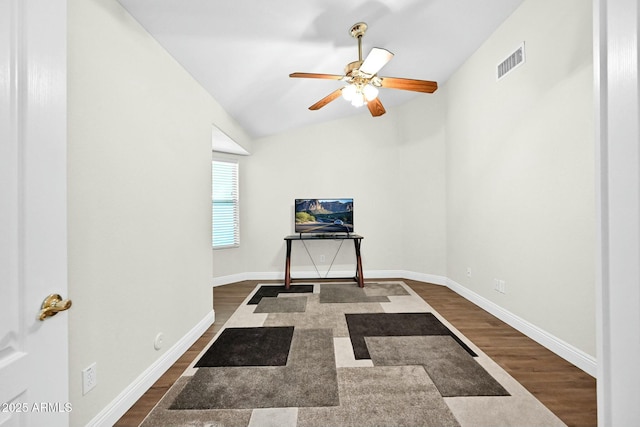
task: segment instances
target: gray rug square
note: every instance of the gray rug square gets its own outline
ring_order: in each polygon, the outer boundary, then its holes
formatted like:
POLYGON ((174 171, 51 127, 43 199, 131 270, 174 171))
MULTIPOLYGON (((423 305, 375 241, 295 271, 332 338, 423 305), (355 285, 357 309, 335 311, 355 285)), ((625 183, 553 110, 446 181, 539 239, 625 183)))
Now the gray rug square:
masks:
POLYGON ((320 294, 311 294, 307 296, 307 303, 305 312, 277 313, 269 313, 266 320, 264 322, 263 326, 268 327, 294 325, 298 328, 306 329, 312 328, 332 329, 334 337, 345 337, 349 336, 345 313, 384 313, 382 306, 378 303, 365 304, 357 303, 344 303, 338 304, 320 303, 320 294))
POLYGON ((278 313, 305 312, 306 308, 307 299, 306 295, 301 297, 288 297, 284 298, 272 297, 263 297, 255 308, 254 313, 278 313))
POLYGON ((181 377, 177 381, 140 425, 140 427, 206 427, 213 426, 236 427, 244 427, 248 426, 252 413, 252 409, 221 409, 213 411, 211 410, 196 410, 178 411, 168 409, 171 403, 185 387, 189 381, 190 377, 181 377))
POLYGON ((376 295, 370 296, 365 292, 365 288, 361 288, 354 284, 334 283, 323 284, 320 288, 320 303, 345 303, 390 302, 386 295, 376 295))
POLYGON ((339 402, 332 331, 324 329, 299 329, 295 328, 287 365, 280 367, 231 367, 199 368, 191 380, 171 404, 170 409, 239 409, 280 407, 337 406, 339 402))
POLYGON ((364 337, 372 360, 375 366, 422 365, 429 375, 443 397, 470 396, 509 396, 508 392, 451 337, 444 335, 440 336, 404 336, 382 337, 364 337))
POLYGON ((367 283, 363 289, 365 294, 370 297, 375 296, 402 296, 409 295, 409 292, 399 283, 367 283))
POLYGON ((460 426, 424 369, 419 366, 396 366, 398 367, 338 368, 338 382, 340 393, 340 406, 335 408, 300 408, 298 412, 298 427, 316 426, 320 427, 333 426, 351 426, 355 427, 370 426, 435 426, 433 427, 460 426))

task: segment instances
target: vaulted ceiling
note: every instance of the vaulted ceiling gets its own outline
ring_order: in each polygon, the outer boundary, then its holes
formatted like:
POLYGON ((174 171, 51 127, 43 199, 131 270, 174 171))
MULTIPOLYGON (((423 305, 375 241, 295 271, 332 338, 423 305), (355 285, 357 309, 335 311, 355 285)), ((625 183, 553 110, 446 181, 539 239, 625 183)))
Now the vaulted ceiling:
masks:
MULTIPOLYGON (((345 65, 358 59, 357 41, 348 33, 352 25, 362 21, 369 25, 363 40, 363 57, 374 47, 383 47, 396 55, 381 71, 379 75, 437 81, 441 86, 524 0, 352 0, 348 2, 336 0, 241 0, 225 1, 203 0, 118 0, 134 17, 219 103, 254 138, 273 134, 293 128, 355 114, 369 114, 367 108, 356 108, 340 98, 316 112, 307 108, 344 84, 337 80, 293 79, 288 76, 295 71, 335 74, 343 74, 345 65)), ((432 95, 382 88, 378 97, 387 108, 404 103, 414 97, 432 95)), ((383 116, 370 120, 385 120, 383 116)))

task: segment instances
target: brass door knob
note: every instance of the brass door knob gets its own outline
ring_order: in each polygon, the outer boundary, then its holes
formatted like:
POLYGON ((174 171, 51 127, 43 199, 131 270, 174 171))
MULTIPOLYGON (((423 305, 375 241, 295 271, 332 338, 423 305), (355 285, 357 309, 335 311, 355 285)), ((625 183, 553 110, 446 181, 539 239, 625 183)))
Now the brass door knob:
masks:
POLYGON ((39 317, 41 321, 58 313, 58 312, 67 310, 72 306, 72 301, 67 299, 65 300, 58 294, 51 294, 43 301, 39 317))

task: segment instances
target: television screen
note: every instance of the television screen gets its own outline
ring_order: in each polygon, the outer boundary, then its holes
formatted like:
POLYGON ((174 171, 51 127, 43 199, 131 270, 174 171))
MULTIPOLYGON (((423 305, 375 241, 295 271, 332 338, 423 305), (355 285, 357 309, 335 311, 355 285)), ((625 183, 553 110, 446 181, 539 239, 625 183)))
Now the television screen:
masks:
POLYGON ((339 199, 295 199, 295 233, 330 233, 343 232, 350 233, 354 231, 353 222, 353 198, 343 198, 339 199))

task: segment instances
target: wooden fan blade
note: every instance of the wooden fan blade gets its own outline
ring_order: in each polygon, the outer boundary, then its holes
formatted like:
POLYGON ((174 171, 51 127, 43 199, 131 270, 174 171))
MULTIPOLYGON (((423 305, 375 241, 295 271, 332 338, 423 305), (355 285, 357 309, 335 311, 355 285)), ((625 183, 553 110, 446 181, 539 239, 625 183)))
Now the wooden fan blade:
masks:
POLYGON ((312 73, 294 72, 289 75, 289 77, 294 78, 309 78, 326 79, 339 80, 343 78, 343 76, 341 75, 326 74, 312 73))
POLYGON ((365 59, 359 69, 363 73, 370 75, 374 75, 385 65, 393 58, 394 54, 387 50, 382 48, 378 48, 374 47, 365 59))
POLYGON ((382 115, 386 113, 386 111, 382 104, 380 100, 377 97, 371 101, 368 102, 367 105, 372 116, 377 117, 382 115))
POLYGON ((418 80, 412 79, 399 78, 389 77, 381 77, 381 86, 385 88, 389 88, 403 90, 420 92, 427 93, 432 93, 436 91, 438 87, 437 82, 433 81, 418 80))
POLYGON ((325 106, 326 105, 330 102, 340 97, 341 96, 342 88, 340 88, 331 93, 327 96, 323 98, 308 108, 311 110, 317 110, 325 106))

